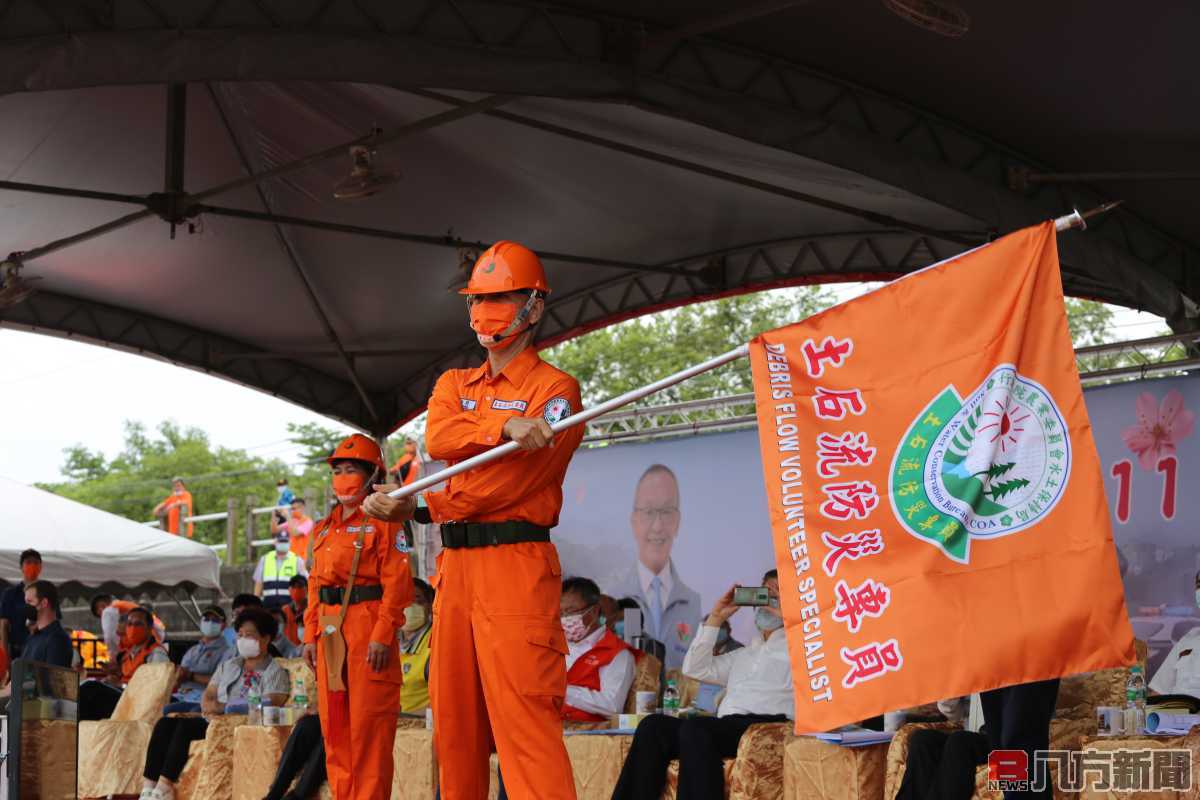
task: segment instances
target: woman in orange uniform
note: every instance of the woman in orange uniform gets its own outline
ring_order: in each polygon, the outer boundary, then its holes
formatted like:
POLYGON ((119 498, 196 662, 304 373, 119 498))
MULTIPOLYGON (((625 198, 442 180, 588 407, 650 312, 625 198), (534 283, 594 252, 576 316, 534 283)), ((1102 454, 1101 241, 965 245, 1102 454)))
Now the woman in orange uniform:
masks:
POLYGON ((393 746, 399 708, 402 671, 398 651, 397 629, 404 623, 404 609, 413 601, 413 583, 403 525, 370 518, 359 507, 375 482, 383 478, 386 467, 377 443, 357 433, 344 440, 327 460, 332 469, 332 486, 339 503, 313 530, 309 599, 304 619, 304 657, 317 673, 321 725, 325 743, 328 780, 336 800, 387 800, 391 794, 393 771, 393 746))

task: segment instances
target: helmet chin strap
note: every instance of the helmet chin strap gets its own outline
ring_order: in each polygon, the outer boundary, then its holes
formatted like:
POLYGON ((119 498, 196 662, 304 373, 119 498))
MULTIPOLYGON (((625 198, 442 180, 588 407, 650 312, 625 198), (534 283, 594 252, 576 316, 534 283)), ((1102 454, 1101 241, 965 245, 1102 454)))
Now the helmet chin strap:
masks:
POLYGON ((520 310, 512 323, 503 331, 499 334, 494 335, 490 337, 491 343, 498 344, 507 339, 518 334, 529 316, 536 301, 541 298, 541 294, 537 290, 532 290, 527 301, 520 310))

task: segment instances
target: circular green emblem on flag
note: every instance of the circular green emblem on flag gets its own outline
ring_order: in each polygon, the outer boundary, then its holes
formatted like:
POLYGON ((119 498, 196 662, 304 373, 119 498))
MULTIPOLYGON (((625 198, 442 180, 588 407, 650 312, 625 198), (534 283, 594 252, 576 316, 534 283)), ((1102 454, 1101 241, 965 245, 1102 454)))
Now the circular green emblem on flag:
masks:
POLYGON ((1058 407, 1043 386, 1020 375, 1012 365, 1000 365, 964 401, 953 386, 948 387, 915 418, 896 450, 889 477, 889 490, 893 511, 902 527, 911 534, 934 545, 955 561, 968 563, 970 539, 1000 537, 1033 526, 1056 505, 1069 479, 1071 460, 1070 438, 1058 407))

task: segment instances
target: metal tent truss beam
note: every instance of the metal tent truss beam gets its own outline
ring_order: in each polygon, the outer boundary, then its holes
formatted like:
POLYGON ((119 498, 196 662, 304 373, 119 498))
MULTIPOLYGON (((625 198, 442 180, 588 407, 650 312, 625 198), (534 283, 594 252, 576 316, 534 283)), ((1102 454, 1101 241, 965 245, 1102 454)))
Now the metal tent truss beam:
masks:
MULTIPOLYGON (((164 360, 174 364, 221 377, 294 403, 340 420, 356 428, 365 428, 369 414, 353 386, 345 380, 292 362, 231 361, 221 357, 221 353, 254 350, 247 343, 149 315, 51 292, 36 292, 21 304, 0 310, 0 327, 59 336, 164 360)), ((375 395, 376 407, 385 407, 386 399, 381 395, 375 395)))
MULTIPOLYGON (((159 0, 85 0, 72 4, 1 3, 0 13, 0 92, 105 84, 218 80, 337 80, 623 101, 864 174, 970 215, 999 233, 1108 199, 1084 185, 1037 185, 1019 193, 1008 188, 1011 168, 1045 172, 1051 169, 986 137, 909 104, 774 55, 753 51, 682 29, 656 28, 641 20, 522 0, 426 0, 414 3, 368 4, 360 0, 325 0, 317 5, 238 0, 172 5, 159 0), (124 54, 119 60, 100 56, 116 49, 124 54)), ((1200 296, 1200 254, 1125 210, 1095 224, 1088 235, 1067 237, 1061 244, 1063 262, 1119 289, 1125 304, 1163 315, 1180 329, 1193 325, 1200 296)))
MULTIPOLYGON (((551 296, 538 331, 537 346, 543 349, 601 327, 642 315, 695 302, 761 290, 814 283, 889 280, 962 252, 963 244, 904 231, 867 231, 804 236, 749 244, 727 250, 702 253, 661 265, 681 269, 681 274, 667 275, 630 272, 597 282, 581 290, 567 294, 551 296)), ((405 421, 419 414, 438 376, 447 369, 477 365, 480 351, 474 340, 464 336, 458 347, 449 350, 401 385, 393 400, 397 420, 405 421)), ((1118 302, 1111 288, 1092 282, 1088 277, 1064 267, 1064 284, 1068 293, 1118 302)))
MULTIPOLYGON (((584 444, 654 439, 692 434, 739 430, 754 427, 757 423, 753 393, 746 393, 724 397, 630 408, 599 417, 587 423, 584 444)), ((1141 378, 1183 375, 1200 368, 1200 358, 1186 358, 1169 361, 1164 359, 1182 348, 1190 348, 1200 344, 1200 334, 1192 333, 1099 345, 1076 349, 1081 381, 1086 386, 1096 386, 1114 382, 1141 378), (1118 356, 1130 362, 1123 366, 1089 371, 1085 365, 1098 356, 1118 356)))

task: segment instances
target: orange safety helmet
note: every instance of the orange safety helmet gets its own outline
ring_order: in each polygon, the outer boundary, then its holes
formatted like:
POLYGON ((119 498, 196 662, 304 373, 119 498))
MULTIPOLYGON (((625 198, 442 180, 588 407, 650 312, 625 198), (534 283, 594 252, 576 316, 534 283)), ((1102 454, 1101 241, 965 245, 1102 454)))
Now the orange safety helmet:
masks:
POLYGON ((474 266, 467 286, 458 294, 469 295, 496 294, 519 290, 535 290, 544 295, 549 294, 550 290, 541 261, 533 251, 518 243, 502 240, 494 244, 479 257, 474 266))
POLYGON ((331 466, 335 461, 349 459, 370 463, 382 472, 387 473, 380 447, 375 441, 365 435, 356 433, 343 440, 326 460, 331 466))

